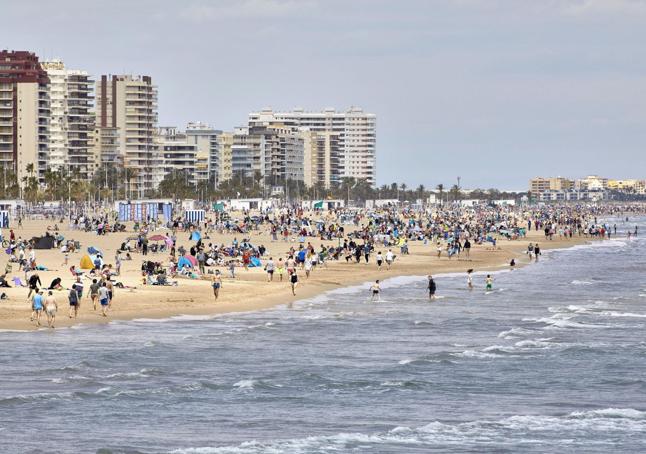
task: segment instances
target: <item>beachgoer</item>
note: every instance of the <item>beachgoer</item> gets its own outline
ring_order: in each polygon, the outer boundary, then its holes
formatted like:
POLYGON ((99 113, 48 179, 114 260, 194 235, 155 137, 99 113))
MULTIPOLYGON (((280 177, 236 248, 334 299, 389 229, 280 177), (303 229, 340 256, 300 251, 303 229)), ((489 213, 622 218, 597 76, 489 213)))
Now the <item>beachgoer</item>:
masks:
POLYGON ((43 309, 43 302, 42 291, 38 289, 35 293, 32 298, 32 313, 31 320, 36 320, 37 326, 41 326, 40 319, 43 309))
POLYGON ((68 295, 69 306, 70 306, 69 318, 76 318, 77 316, 80 303, 78 294, 76 288, 76 284, 73 284, 71 289, 68 295))
POLYGON ((90 297, 93 304, 93 310, 96 311, 99 292, 100 285, 97 280, 98 279, 93 279, 92 283, 90 286, 89 299, 90 297))
POLYGON ((435 298, 436 289, 437 287, 435 282, 431 275, 428 275, 428 285, 427 287, 429 295, 429 300, 434 300, 435 298))
POLYGON ((98 296, 101 307, 103 317, 107 317, 107 311, 109 304, 109 293, 105 282, 103 282, 99 288, 98 291, 98 296))
POLYGON ((473 282, 472 275, 473 269, 469 269, 468 271, 467 269, 467 286, 469 290, 472 290, 473 288, 473 282))
POLYGON ((273 277, 275 269, 275 264, 273 260, 273 257, 270 257, 268 261, 266 263, 264 268, 267 274, 267 281, 269 282, 273 281, 273 277))
POLYGON ((486 287, 486 291, 488 292, 492 290, 493 283, 493 279, 489 273, 486 277, 485 281, 486 287))
POLYGON ((56 313, 58 309, 57 303, 52 291, 50 290, 45 300, 45 311, 47 316, 48 324, 49 328, 54 328, 55 320, 56 313))
POLYGON ((292 293, 295 297, 295 289, 296 287, 298 282, 298 278, 297 273, 295 268, 294 268, 290 275, 290 281, 292 293))
POLYGON ((217 301, 219 294, 220 289, 222 285, 221 275, 219 270, 216 270, 214 274, 211 279, 212 283, 213 292, 215 300, 217 301))
POLYGON ((370 288, 371 294, 371 301, 380 301, 380 281, 376 280, 374 284, 372 284, 370 288))

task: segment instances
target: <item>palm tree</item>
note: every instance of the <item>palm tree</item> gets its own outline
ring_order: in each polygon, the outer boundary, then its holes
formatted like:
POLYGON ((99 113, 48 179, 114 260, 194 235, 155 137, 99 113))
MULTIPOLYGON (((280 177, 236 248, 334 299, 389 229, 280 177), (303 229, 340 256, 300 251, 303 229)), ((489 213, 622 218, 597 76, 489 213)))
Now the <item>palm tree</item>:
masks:
POLYGON ((438 184, 436 187, 436 188, 440 194, 440 205, 442 205, 443 195, 444 189, 444 185, 442 184, 438 184))

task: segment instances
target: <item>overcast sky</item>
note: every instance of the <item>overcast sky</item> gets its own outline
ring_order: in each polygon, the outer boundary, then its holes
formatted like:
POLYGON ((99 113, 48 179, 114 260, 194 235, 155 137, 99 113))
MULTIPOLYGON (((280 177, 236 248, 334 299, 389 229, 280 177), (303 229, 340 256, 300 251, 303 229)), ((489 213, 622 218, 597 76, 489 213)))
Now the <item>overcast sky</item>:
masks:
POLYGON ((94 75, 123 72, 150 75, 159 88, 159 124, 184 126, 188 121, 203 120, 225 131, 246 122, 248 112, 269 106, 277 110, 299 106, 311 111, 333 106, 340 110, 355 105, 377 114, 378 183, 405 182, 411 186, 453 185, 459 174, 463 186, 525 189, 529 178, 536 175, 583 176, 592 172, 612 177, 646 177, 646 1, 632 0, 140 0, 91 1, 86 0, 0 0, 0 48, 35 51, 42 58, 61 57, 70 68, 87 70, 94 75))

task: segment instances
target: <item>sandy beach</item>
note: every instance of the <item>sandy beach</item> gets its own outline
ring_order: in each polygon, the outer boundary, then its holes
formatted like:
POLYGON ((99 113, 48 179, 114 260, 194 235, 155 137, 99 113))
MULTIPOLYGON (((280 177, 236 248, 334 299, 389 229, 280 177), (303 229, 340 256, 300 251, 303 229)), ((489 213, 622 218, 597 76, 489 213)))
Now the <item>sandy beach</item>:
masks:
MULTIPOLYGON (((186 314, 212 314, 260 310, 306 298, 337 288, 399 276, 437 274, 449 272, 465 272, 469 267, 479 272, 508 268, 511 259, 515 258, 518 267, 529 263, 525 252, 528 242, 539 242, 543 250, 568 247, 587 242, 589 238, 579 237, 563 240, 546 241, 543 232, 531 231, 525 239, 512 241, 501 239, 495 251, 489 246, 473 246, 470 259, 448 259, 444 252, 438 260, 436 248, 432 243, 410 242, 410 255, 398 256, 391 270, 378 270, 373 257, 368 265, 328 260, 326 268, 318 266, 307 280, 302 272, 296 294, 292 297, 287 277, 280 283, 276 275, 273 282, 267 282, 266 275, 262 268, 236 269, 236 279, 229 278, 227 269, 221 268, 223 283, 219 298, 215 302, 209 281, 179 277, 179 286, 161 286, 143 285, 141 272, 142 254, 132 253, 132 261, 122 261, 121 275, 115 280, 133 288, 117 289, 112 308, 107 318, 101 317, 100 310, 94 311, 90 300, 87 296, 90 281, 84 280, 85 289, 78 318, 69 319, 67 290, 53 291, 59 305, 56 327, 142 318, 165 318, 186 314)), ((107 263, 114 263, 115 251, 126 238, 133 235, 131 224, 127 232, 98 236, 95 232, 71 231, 65 226, 59 225, 64 238, 80 241, 82 250, 69 255, 68 266, 63 265, 64 256, 58 249, 36 250, 36 262, 50 270, 39 272, 43 286, 47 286, 55 277, 62 277, 62 286, 69 289, 74 281, 69 267, 78 264, 90 245, 102 251, 107 263)), ((27 301, 28 288, 2 288, 9 298, 0 302, 0 329, 33 330, 38 328, 30 319, 31 303, 27 301)), ((298 243, 280 241, 272 242, 268 231, 262 227, 250 235, 251 242, 256 245, 264 244, 272 258, 284 257, 291 246, 298 247, 298 243)), ((25 239, 43 235, 49 220, 25 220, 22 227, 13 229, 17 236, 25 239)), ((230 244, 234 237, 242 241, 242 235, 216 234, 202 240, 206 243, 230 244)), ((146 259, 168 263, 168 253, 149 253, 146 259)), ((190 246, 189 233, 183 232, 177 234, 179 245, 190 246)), ((24 279, 24 274, 14 262, 12 273, 6 277, 10 282, 15 275, 24 279)), ((317 248, 322 244, 333 244, 316 238, 306 238, 317 248)), ((9 256, 3 253, 3 269, 9 256)), ((160 229, 153 233, 166 233, 167 229, 160 229)), ((476 278, 473 284, 485 286, 476 278)), ((440 295, 442 283, 440 278, 438 285, 440 295)), ((9 232, 6 228, 4 234, 6 239, 9 232)))

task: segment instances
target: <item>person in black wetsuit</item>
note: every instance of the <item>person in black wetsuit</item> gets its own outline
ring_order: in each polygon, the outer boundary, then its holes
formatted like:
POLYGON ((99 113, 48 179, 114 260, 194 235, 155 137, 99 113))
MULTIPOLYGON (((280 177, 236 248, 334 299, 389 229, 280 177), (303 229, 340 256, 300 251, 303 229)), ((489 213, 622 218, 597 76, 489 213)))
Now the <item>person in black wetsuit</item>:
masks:
POLYGON ((436 288, 436 284, 434 280, 430 274, 428 277, 428 284, 429 300, 434 300, 435 298, 436 288))

